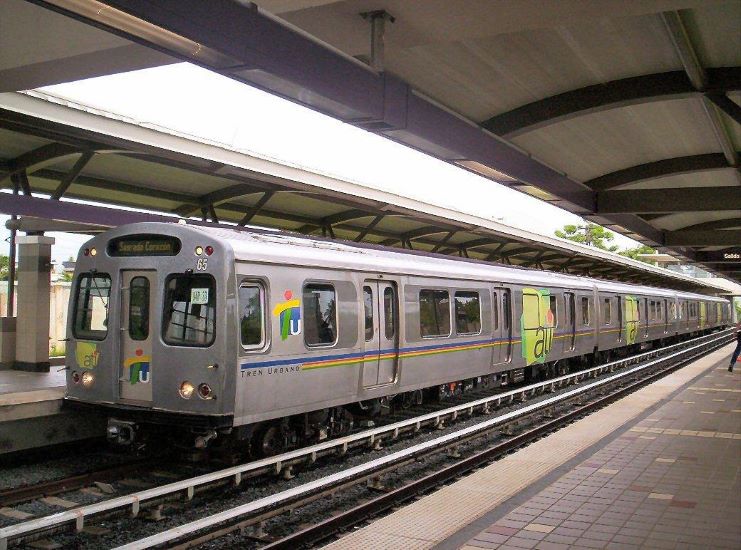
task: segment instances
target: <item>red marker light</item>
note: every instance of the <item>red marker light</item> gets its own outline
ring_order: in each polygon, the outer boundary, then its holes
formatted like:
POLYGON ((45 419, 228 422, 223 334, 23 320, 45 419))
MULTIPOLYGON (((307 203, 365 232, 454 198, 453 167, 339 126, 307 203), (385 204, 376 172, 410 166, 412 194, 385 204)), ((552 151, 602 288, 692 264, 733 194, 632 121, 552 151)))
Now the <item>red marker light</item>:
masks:
POLYGON ((205 254, 209 256, 213 254, 214 250, 214 249, 211 245, 205 247, 205 254))
POLYGON ((89 256, 90 252, 90 250, 91 249, 87 248, 85 249, 84 250, 84 256, 89 256))

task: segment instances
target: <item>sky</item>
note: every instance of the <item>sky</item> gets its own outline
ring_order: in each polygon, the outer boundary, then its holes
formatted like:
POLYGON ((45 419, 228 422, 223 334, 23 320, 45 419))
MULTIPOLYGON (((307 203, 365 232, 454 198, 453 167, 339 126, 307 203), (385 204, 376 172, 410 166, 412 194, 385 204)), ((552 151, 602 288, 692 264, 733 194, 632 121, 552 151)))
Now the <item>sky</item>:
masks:
MULTIPOLYGON (((138 123, 161 129, 168 129, 232 149, 285 162, 328 175, 466 213, 498 221, 549 236, 564 224, 584 222, 578 216, 459 168, 384 138, 357 128, 270 94, 186 63, 96 78, 42 88, 42 92, 131 119, 138 123)), ((57 240, 53 250, 53 258, 60 261, 74 255, 87 237, 49 232, 57 240)), ((617 234, 614 242, 625 249, 639 244, 617 234)), ((6 239, 8 235, 4 227, 5 217, 0 217, 0 237, 6 239)))

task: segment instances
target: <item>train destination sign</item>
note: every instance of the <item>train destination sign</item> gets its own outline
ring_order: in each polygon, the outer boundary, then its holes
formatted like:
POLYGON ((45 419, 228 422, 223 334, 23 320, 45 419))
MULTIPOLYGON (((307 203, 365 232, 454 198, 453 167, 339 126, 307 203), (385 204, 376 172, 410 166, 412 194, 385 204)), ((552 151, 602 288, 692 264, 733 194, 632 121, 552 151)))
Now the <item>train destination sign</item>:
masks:
POLYGON ((109 256, 174 256, 180 251, 180 242, 178 238, 153 235, 139 235, 141 236, 126 237, 110 240, 108 247, 109 256))

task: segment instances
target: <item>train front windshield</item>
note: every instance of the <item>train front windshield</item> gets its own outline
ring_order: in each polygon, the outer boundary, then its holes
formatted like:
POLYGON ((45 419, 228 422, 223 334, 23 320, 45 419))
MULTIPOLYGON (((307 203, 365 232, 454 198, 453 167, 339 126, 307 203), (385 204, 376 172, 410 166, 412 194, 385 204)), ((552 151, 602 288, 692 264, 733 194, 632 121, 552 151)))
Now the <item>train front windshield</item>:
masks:
POLYGON ((175 275, 168 278, 165 288, 163 327, 163 338, 166 344, 184 346, 208 346, 213 343, 215 334, 215 280, 209 275, 175 275))

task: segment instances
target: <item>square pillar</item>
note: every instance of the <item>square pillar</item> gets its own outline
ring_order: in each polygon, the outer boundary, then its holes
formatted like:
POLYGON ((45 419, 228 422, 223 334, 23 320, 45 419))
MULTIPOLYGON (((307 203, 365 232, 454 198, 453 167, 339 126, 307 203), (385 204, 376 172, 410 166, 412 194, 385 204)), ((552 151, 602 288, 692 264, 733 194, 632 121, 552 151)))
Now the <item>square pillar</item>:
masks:
POLYGON ((16 348, 14 369, 37 372, 50 372, 49 355, 50 276, 51 266, 51 248, 55 238, 43 236, 23 236, 17 238, 18 248, 18 267, 17 278, 18 282, 16 340, 16 348))

